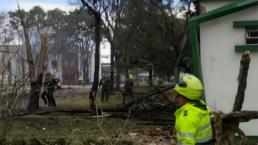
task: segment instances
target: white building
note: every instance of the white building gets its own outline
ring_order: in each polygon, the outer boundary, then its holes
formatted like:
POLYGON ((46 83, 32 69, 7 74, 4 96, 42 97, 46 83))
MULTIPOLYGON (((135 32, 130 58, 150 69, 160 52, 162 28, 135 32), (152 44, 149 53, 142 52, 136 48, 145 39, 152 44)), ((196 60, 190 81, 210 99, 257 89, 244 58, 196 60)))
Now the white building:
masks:
MULTIPOLYGON (((74 45, 62 44, 59 49, 55 46, 49 45, 47 54, 46 63, 46 68, 45 72, 49 72, 61 80, 62 84, 71 85, 75 85, 79 84, 79 76, 82 75, 84 70, 88 70, 88 74, 87 77, 90 82, 93 82, 94 75, 95 59, 95 51, 91 51, 86 57, 77 46, 74 45), (82 65, 82 63, 88 63, 88 68, 82 65), (87 62, 83 62, 88 58, 89 57, 87 62)), ((0 77, 4 79, 4 84, 13 84, 15 77, 20 77, 28 75, 28 70, 26 50, 23 45, 0 45, 0 77)), ((110 67, 110 47, 109 42, 103 41, 100 45, 100 78, 102 73, 109 73, 110 67)), ((33 62, 35 63, 39 60, 35 59, 33 62)), ((36 55, 39 54, 33 54, 36 59, 36 55)), ((90 49, 94 50, 94 48, 90 49)), ((37 71, 37 69, 34 70, 37 71)))
MULTIPOLYGON (((234 100, 237 93, 238 83, 237 79, 239 71, 240 61, 243 51, 247 50, 251 50, 251 59, 244 102, 242 110, 253 110, 258 111, 257 99, 258 81, 258 52, 258 0, 200 0, 206 12, 199 16, 193 17, 190 21, 190 29, 191 41, 193 48, 193 57, 194 73, 203 79, 207 104, 217 111, 221 110, 226 113, 231 112, 233 108, 234 100), (198 35, 198 30, 200 30, 200 35, 198 35)), ((258 136, 258 128, 255 126, 258 124, 258 120, 253 120, 249 122, 240 124, 240 128, 243 129, 246 134, 250 136, 258 136)))
POLYGON ((110 68, 111 54, 110 56, 111 52, 110 53, 111 49, 110 51, 111 48, 110 43, 106 40, 105 40, 101 42, 100 47, 100 79, 103 73, 104 74, 108 74, 109 76, 110 72, 110 68))
MULTIPOLYGON (((62 46, 62 50, 60 52, 56 53, 49 53, 47 56, 47 72, 51 72, 53 74, 62 81, 63 84, 72 85, 79 84, 79 77, 83 75, 85 80, 83 73, 86 71, 88 71, 86 78, 92 83, 94 78, 95 58, 95 51, 90 51, 88 55, 83 54, 79 48, 77 46, 73 45, 67 45, 67 44, 62 46), (83 63, 87 63, 89 67, 87 69, 83 63)), ((108 41, 105 40, 100 43, 100 67, 99 76, 100 78, 102 73, 109 73, 110 67, 110 46, 108 41)), ((94 48, 93 48, 89 50, 94 50, 94 48)))
POLYGON ((25 77, 25 73, 26 75, 28 72, 28 68, 26 64, 27 62, 25 50, 23 46, 19 45, 0 45, 0 79, 3 80, 4 85, 8 85, 13 84, 16 78, 17 80, 25 77))

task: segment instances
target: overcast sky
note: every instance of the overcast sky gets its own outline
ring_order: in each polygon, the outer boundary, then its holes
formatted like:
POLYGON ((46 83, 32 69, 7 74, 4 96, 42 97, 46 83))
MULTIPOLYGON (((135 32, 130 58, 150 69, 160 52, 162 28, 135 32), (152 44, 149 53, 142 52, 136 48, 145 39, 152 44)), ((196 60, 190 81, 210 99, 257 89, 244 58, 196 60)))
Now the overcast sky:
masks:
MULTIPOLYGON (((74 5, 69 4, 69 1, 78 1, 76 0, 18 0, 18 1, 20 5, 21 9, 25 9, 27 11, 31 9, 32 7, 37 5, 42 7, 43 9, 48 10, 58 8, 62 10, 68 11, 73 9, 77 7, 79 7, 74 5)), ((16 0, 0 0, 0 12, 6 11, 4 12, 12 11, 17 9, 17 4, 16 0)))

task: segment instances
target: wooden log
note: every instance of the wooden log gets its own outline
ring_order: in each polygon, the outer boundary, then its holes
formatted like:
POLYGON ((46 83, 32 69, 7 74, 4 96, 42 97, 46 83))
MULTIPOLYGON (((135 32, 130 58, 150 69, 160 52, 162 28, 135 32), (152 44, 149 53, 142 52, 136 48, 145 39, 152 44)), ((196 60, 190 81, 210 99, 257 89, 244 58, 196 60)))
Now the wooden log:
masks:
POLYGON ((237 133, 241 136, 242 140, 241 142, 243 143, 245 139, 244 133, 239 129, 239 122, 245 122, 258 117, 256 111, 247 111, 239 112, 241 111, 244 100, 246 86, 249 67, 250 61, 251 60, 249 51, 245 51, 247 52, 244 52, 241 59, 239 72, 238 81, 238 88, 232 112, 228 114, 224 114, 222 113, 219 115, 215 116, 215 123, 214 121, 216 131, 215 132, 216 136, 217 144, 222 145, 232 145, 235 134, 236 133, 237 133))
MULTIPOLYGON (((246 87, 247 82, 247 78, 248 74, 249 66, 251 58, 250 57, 250 53, 249 51, 245 51, 242 56, 240 64, 239 76, 238 77, 238 88, 233 108, 233 112, 237 111, 241 111, 244 100, 246 87)), ((236 131, 237 130, 232 129, 228 135, 228 142, 229 140, 232 145, 233 143, 233 139, 235 135, 236 131)), ((233 124, 234 128, 238 128, 239 126, 239 122, 235 122, 231 124, 233 124)), ((246 137, 241 137, 243 138, 241 142, 243 142, 245 138, 246 137)), ((239 135, 241 135, 240 133, 239 135)))
POLYGON ((163 89, 156 89, 150 92, 139 99, 136 100, 129 103, 122 107, 126 109, 127 109, 131 107, 135 104, 139 102, 149 98, 150 97, 154 95, 156 95, 160 93, 165 92, 173 88, 175 86, 173 85, 166 87, 163 89))
POLYGON ((233 112, 226 114, 223 116, 222 115, 223 122, 232 122, 230 123, 237 122, 247 122, 251 120, 252 119, 258 119, 258 111, 236 111, 238 112, 233 112))
POLYGON ((250 61, 251 57, 250 59, 250 53, 249 51, 245 51, 242 56, 242 58, 240 64, 240 69, 238 79, 239 85, 238 83, 238 88, 237 93, 235 99, 233 110, 233 112, 236 111, 240 111, 242 109, 242 105, 244 101, 245 92, 247 81, 248 72, 249 68, 250 61))

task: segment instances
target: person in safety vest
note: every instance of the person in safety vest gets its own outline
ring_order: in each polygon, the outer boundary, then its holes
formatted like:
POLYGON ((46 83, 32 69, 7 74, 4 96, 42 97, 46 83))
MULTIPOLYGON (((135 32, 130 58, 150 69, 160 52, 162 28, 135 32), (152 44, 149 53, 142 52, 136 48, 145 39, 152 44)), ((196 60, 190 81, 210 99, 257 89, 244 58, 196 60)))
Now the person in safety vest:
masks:
POLYGON ((174 89, 176 93, 175 101, 177 108, 175 114, 176 119, 175 126, 177 137, 177 145, 210 145, 214 144, 212 129, 210 118, 209 113, 210 115, 210 109, 206 105, 201 99, 203 92, 203 86, 201 82, 198 78, 193 75, 189 74, 185 74, 180 77, 179 81, 176 85, 174 89))
POLYGON ((128 74, 126 77, 126 79, 124 85, 124 91, 123 100, 123 104, 126 104, 126 102, 131 102, 136 100, 132 98, 135 98, 133 97, 134 95, 133 88, 134 84, 133 80, 133 76, 132 74, 128 74))

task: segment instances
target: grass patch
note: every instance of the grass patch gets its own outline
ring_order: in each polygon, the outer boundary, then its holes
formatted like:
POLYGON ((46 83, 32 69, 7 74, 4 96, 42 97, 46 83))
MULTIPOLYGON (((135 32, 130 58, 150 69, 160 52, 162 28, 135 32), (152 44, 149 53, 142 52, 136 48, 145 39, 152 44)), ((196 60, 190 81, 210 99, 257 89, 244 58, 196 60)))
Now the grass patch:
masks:
POLYGON ((56 117, 48 116, 38 118, 34 117, 22 118, 18 118, 12 121, 11 127, 7 135, 7 141, 12 142, 20 142, 22 145, 22 142, 32 142, 32 139, 36 139, 39 141, 47 142, 48 144, 52 144, 51 141, 57 145, 58 145, 57 141, 60 142, 63 140, 63 142, 67 142, 69 144, 74 144, 78 145, 83 144, 90 144, 90 142, 101 145, 102 143, 107 144, 107 142, 116 142, 122 145, 131 145, 135 144, 134 142, 125 140, 117 140, 121 133, 126 133, 132 131, 137 131, 142 130, 146 131, 151 130, 158 126, 146 126, 137 124, 142 121, 134 120, 127 120, 111 118, 103 118, 99 119, 95 118, 90 118, 86 115, 81 115, 79 116, 54 116, 56 117))
MULTIPOLYGON (((65 100, 59 99, 57 102, 58 107, 65 108, 89 108, 89 101, 88 96, 73 96, 75 97, 71 97, 68 99, 63 99, 65 100)), ((123 97, 122 95, 111 95, 109 96, 109 100, 106 102, 101 102, 100 97, 101 99, 99 92, 96 98, 96 104, 98 108, 114 108, 119 106, 122 105, 122 101, 123 97)))

